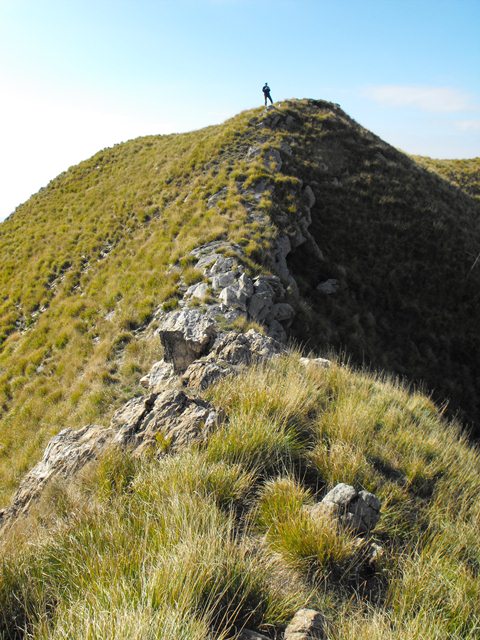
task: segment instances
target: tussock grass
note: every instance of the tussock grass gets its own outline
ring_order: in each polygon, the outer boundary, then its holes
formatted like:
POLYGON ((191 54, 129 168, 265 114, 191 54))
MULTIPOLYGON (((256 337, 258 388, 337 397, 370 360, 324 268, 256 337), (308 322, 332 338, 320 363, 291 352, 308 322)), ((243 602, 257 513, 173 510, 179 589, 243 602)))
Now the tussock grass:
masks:
POLYGON ((20 522, 4 541, 0 561, 0 630, 4 638, 182 638, 194 640, 229 637, 244 626, 279 633, 299 606, 319 607, 329 619, 328 639, 368 638, 475 638, 480 625, 480 545, 478 541, 480 458, 454 425, 446 423, 429 398, 407 390, 397 382, 334 364, 328 369, 300 365, 298 353, 291 353, 217 383, 205 394, 226 411, 227 422, 204 444, 158 460, 147 457, 137 460, 115 450, 87 470, 76 486, 53 485, 29 520, 20 522), (339 480, 374 491, 382 499, 382 515, 372 537, 385 551, 374 572, 365 564, 366 542, 355 538, 326 515, 313 518, 307 509, 339 480))

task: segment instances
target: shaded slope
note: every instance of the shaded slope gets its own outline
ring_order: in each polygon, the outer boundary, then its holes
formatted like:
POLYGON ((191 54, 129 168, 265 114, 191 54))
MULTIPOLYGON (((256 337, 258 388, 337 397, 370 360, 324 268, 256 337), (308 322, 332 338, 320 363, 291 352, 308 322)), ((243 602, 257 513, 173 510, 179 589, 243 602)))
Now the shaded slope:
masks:
POLYGON ((354 361, 402 375, 412 381, 423 382, 439 401, 449 400, 451 412, 460 411, 466 420, 478 424, 480 416, 478 364, 480 360, 480 340, 478 332, 480 317, 480 266, 475 260, 480 251, 480 220, 477 203, 458 189, 420 168, 410 159, 355 123, 335 107, 327 114, 322 103, 308 102, 299 107, 302 119, 298 130, 289 135, 295 150, 285 169, 311 185, 316 196, 310 230, 325 258, 321 262, 301 249, 290 257, 289 265, 300 286, 301 297, 310 307, 294 324, 294 335, 314 349, 333 347, 344 350, 354 361), (317 285, 330 279, 336 280, 337 291, 331 294, 318 292, 317 285))

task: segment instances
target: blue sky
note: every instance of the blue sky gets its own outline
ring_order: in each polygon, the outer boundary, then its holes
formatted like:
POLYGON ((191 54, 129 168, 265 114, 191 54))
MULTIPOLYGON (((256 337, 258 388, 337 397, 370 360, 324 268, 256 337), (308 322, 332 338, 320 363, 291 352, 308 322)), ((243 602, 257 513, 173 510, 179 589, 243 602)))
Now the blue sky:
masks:
POLYGON ((262 103, 261 86, 268 79, 274 100, 295 97, 323 98, 337 102, 359 122, 402 150, 438 157, 469 157, 480 156, 480 0, 38 0, 0 0, 0 219, 63 170, 107 146, 140 135, 188 130, 222 121, 240 111, 262 103))

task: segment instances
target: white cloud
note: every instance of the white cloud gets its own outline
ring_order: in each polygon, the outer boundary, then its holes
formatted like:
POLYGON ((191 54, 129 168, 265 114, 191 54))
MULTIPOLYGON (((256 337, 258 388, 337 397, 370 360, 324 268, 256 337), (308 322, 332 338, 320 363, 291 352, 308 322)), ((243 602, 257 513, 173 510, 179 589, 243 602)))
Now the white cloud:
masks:
POLYGON ((395 107, 411 107, 431 112, 454 112, 466 110, 472 107, 472 103, 470 98, 467 94, 456 89, 445 87, 415 86, 403 85, 380 85, 367 88, 364 90, 364 94, 376 102, 383 105, 395 107))
POLYGON ((462 120, 455 123, 456 127, 461 131, 470 132, 480 132, 480 119, 474 119, 470 120, 462 120))

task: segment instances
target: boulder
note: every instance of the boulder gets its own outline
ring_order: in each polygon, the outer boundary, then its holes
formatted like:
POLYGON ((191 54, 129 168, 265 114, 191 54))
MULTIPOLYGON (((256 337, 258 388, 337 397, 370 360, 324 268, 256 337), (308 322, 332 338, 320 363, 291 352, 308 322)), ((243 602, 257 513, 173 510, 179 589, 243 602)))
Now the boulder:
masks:
POLYGON ((374 529, 380 517, 381 501, 373 494, 363 490, 358 492, 351 486, 343 483, 339 483, 323 498, 322 502, 310 508, 310 513, 314 518, 317 513, 324 513, 327 511, 336 517, 342 524, 350 529, 357 534, 363 534, 368 533, 374 529))
POLYGON ((164 348, 164 357, 165 361, 173 364, 175 374, 183 373, 193 361, 205 354, 213 342, 216 335, 216 322, 210 313, 201 311, 196 308, 185 308, 179 311, 171 311, 161 319, 158 333, 164 348))
POLYGON ((285 631, 284 640, 326 640, 326 626, 324 616, 318 611, 311 609, 301 609, 295 614, 285 631))

